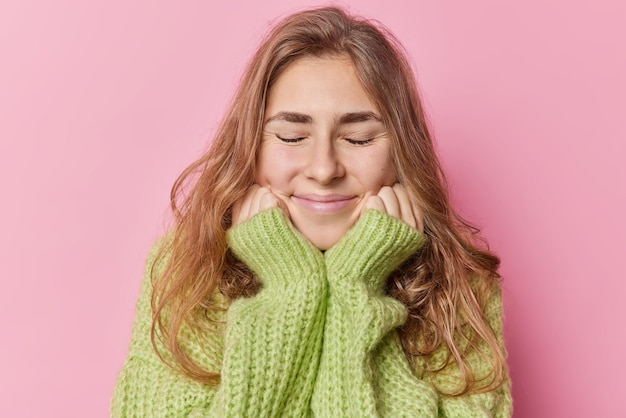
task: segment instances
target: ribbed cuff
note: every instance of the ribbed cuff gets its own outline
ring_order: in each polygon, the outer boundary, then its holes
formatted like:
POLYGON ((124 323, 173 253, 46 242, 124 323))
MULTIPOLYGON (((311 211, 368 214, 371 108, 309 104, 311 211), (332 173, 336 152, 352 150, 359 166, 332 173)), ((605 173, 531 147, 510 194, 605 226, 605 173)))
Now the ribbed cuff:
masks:
POLYGON ((254 216, 249 220, 228 230, 227 237, 229 246, 235 255, 257 274, 264 285, 284 285, 295 277, 302 277, 319 276, 324 270, 324 261, 322 253, 298 233, 279 208, 274 208, 262 212, 254 216))
POLYGON ((329 280, 340 277, 344 279, 350 278, 367 280, 371 291, 381 290, 385 280, 389 275, 424 244, 426 236, 403 222, 380 211, 371 209, 364 213, 354 226, 338 243, 325 253, 325 258, 329 280))

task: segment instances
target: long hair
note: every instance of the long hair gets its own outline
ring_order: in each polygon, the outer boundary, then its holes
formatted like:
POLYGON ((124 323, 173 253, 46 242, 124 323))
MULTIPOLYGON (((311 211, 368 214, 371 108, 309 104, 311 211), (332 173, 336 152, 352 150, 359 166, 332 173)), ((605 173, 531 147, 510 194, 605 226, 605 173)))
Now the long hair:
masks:
POLYGON ((493 389, 506 379, 505 353, 484 314, 489 298, 499 290, 498 258, 484 248, 477 236, 478 232, 451 209, 445 177, 439 163, 421 104, 412 69, 399 42, 380 24, 350 16, 340 8, 326 7, 296 13, 279 22, 268 34, 248 64, 230 107, 216 133, 209 151, 182 173, 173 186, 170 200, 176 223, 170 239, 160 252, 162 271, 154 275, 152 340, 156 351, 164 361, 197 381, 214 385, 220 374, 204 370, 184 348, 181 340, 184 328, 205 332, 220 332, 221 326, 211 313, 225 308, 218 295, 228 299, 255 294, 259 288, 259 281, 228 252, 225 234, 230 225, 232 207, 253 183, 256 155, 262 132, 268 90, 286 67, 301 57, 349 56, 364 88, 378 108, 392 143, 392 159, 399 180, 406 188, 413 202, 423 214, 428 244, 391 276, 387 284, 387 293, 407 306, 410 316, 399 332, 405 353, 413 364, 423 364, 422 374, 433 375, 448 367, 457 366, 461 377, 460 387, 447 394, 456 395, 493 389), (477 354, 491 365, 489 375, 478 375, 468 360, 477 354), (446 353, 443 361, 429 362, 430 357, 442 351, 446 353))

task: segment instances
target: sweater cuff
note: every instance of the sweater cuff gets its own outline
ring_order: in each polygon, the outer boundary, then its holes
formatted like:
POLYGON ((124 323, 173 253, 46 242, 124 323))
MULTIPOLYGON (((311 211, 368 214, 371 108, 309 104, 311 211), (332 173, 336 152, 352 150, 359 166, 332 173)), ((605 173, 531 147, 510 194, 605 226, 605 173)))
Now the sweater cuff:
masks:
POLYGON ((329 277, 334 276, 360 278, 366 278, 370 281, 369 285, 376 291, 381 290, 386 278, 398 267, 422 246, 426 240, 426 236, 402 221, 388 215, 381 211, 370 209, 365 212, 350 231, 334 246, 325 255, 326 263, 329 277))
POLYGON ((317 276, 324 271, 324 262, 322 253, 296 231, 294 227, 279 208, 273 208, 262 212, 254 216, 250 220, 230 228, 227 232, 227 238, 229 246, 235 255, 249 267, 260 279, 264 285, 285 285, 295 277, 308 277, 317 276))

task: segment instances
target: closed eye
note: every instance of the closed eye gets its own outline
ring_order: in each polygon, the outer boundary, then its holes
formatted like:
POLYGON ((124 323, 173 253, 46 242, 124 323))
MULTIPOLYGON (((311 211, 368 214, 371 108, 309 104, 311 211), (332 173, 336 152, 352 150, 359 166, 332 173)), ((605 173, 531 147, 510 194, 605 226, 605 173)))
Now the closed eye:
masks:
POLYGON ((360 140, 348 138, 344 138, 346 141, 353 145, 365 145, 371 142, 375 138, 364 139, 366 140, 360 140))
POLYGON ((277 134, 274 135, 280 140, 286 143, 296 143, 301 141, 305 139, 307 137, 282 137, 277 134))

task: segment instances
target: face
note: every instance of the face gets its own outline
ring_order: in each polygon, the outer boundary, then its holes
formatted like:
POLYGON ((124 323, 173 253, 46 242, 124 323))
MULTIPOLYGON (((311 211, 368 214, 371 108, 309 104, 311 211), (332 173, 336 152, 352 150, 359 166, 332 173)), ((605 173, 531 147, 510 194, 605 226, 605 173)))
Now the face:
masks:
POLYGON ((359 217, 364 202, 369 196, 377 194, 382 186, 395 184, 396 178, 390 156, 390 142, 379 112, 366 93, 357 77, 352 64, 347 58, 313 58, 305 57, 289 65, 271 87, 267 98, 263 136, 257 158, 255 181, 259 185, 269 187, 287 206, 291 220, 295 227, 318 248, 324 250, 330 248, 352 227, 359 217))

